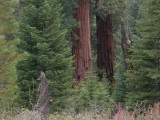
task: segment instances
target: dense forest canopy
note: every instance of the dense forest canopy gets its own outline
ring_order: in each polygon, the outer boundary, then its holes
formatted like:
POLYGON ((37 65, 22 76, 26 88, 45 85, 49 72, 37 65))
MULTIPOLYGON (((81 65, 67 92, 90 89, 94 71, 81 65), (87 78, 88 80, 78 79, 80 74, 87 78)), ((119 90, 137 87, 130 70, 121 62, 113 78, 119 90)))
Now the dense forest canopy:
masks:
POLYGON ((122 120, 126 119, 147 120, 156 120, 160 119, 160 32, 160 0, 0 0, 0 119, 19 120, 23 119, 28 120, 30 116, 34 120, 40 120, 44 119, 49 120, 59 120, 63 119, 68 120, 79 120, 83 119, 90 120, 122 120))

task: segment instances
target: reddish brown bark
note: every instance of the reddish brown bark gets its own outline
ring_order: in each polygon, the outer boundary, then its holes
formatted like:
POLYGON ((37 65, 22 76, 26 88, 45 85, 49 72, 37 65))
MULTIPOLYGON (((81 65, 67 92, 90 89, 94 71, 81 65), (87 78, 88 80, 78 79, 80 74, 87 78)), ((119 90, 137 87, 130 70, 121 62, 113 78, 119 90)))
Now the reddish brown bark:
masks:
POLYGON ((89 5, 88 0, 78 0, 78 4, 79 6, 76 10, 75 18, 79 23, 79 27, 74 30, 74 32, 78 38, 77 40, 73 40, 73 44, 72 53, 74 57, 75 62, 74 63, 74 67, 75 65, 76 69, 73 75, 73 77, 77 80, 75 84, 72 86, 77 86, 80 82, 85 80, 85 76, 87 71, 91 69, 92 65, 91 51, 90 34, 89 10, 89 5))
POLYGON ((113 44, 114 44, 113 40, 112 25, 111 15, 110 14, 106 16, 105 19, 102 19, 102 18, 98 16, 96 17, 97 27, 97 38, 98 42, 97 49, 97 66, 98 68, 103 70, 103 68, 106 72, 106 74, 110 84, 112 85, 115 84, 115 81, 113 77, 114 73, 114 49, 113 44))

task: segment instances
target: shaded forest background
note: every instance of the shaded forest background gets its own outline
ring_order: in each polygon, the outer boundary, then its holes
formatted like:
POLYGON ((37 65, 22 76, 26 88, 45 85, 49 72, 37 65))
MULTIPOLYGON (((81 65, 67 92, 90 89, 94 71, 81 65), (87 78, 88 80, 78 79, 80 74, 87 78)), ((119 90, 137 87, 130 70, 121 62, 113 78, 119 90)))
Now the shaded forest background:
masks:
POLYGON ((160 16, 160 0, 69 0, 0 0, 0 114, 9 113, 14 115, 17 114, 17 110, 22 108, 30 110, 36 110, 40 111, 43 117, 56 113, 60 114, 64 113, 68 113, 72 116, 86 112, 98 114, 105 112, 111 117, 117 115, 120 108, 132 112, 138 108, 142 108, 146 109, 160 102, 160 16))

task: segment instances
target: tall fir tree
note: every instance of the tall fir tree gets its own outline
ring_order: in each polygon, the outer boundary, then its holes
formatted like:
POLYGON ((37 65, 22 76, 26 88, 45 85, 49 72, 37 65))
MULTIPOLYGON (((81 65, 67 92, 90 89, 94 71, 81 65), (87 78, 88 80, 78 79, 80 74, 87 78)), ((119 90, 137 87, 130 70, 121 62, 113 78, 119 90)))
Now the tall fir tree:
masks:
POLYGON ((146 105, 152 105, 160 100, 160 26, 159 22, 160 18, 160 1, 154 0, 148 0, 143 3, 143 10, 142 17, 143 17, 138 25, 138 32, 140 35, 140 39, 136 40, 133 41, 133 45, 130 50, 132 53, 129 60, 128 61, 132 66, 127 72, 126 74, 127 80, 128 93, 127 94, 126 105, 130 108, 134 108, 136 104, 145 101, 146 105))
POLYGON ((72 83, 72 59, 71 54, 70 56, 71 51, 68 45, 68 41, 65 38, 67 31, 66 29, 62 29, 61 24, 63 18, 62 11, 62 7, 58 0, 28 0, 25 2, 26 6, 23 10, 22 17, 20 25, 20 42, 19 46, 20 50, 29 53, 26 57, 17 64, 18 78, 18 83, 20 90, 20 97, 22 101, 22 105, 29 107, 33 107, 36 101, 37 89, 38 84, 37 79, 41 71, 45 73, 48 80, 49 80, 50 92, 50 97, 53 101, 51 106, 52 110, 57 111, 61 110, 64 106, 64 103, 68 96, 72 83))

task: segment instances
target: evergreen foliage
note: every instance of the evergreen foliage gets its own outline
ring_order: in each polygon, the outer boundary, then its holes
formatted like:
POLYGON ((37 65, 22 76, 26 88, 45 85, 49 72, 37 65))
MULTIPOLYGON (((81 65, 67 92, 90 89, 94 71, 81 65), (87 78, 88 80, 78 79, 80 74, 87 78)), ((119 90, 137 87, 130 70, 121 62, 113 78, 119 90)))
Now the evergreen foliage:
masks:
POLYGON ((26 57, 17 64, 18 78, 17 82, 20 89, 20 96, 22 105, 29 107, 33 107, 33 106, 37 100, 36 98, 38 85, 37 80, 39 76, 41 71, 45 72, 46 76, 49 81, 51 98, 53 101, 51 106, 52 110, 57 111, 61 110, 64 106, 64 102, 68 96, 71 87, 72 81, 71 75, 73 70, 72 65, 72 57, 70 57, 70 49, 68 43, 65 39, 67 33, 67 29, 62 29, 61 24, 63 18, 62 11, 62 7, 58 0, 28 0, 25 2, 26 6, 23 10, 22 17, 20 25, 20 42, 19 46, 20 50, 29 53, 26 57))
MULTIPOLYGON (((75 112, 77 113, 85 111, 93 111, 98 113, 104 111, 109 111, 113 108, 113 104, 111 100, 110 89, 109 85, 104 81, 102 82, 98 81, 98 77, 93 73, 91 72, 87 74, 87 78, 85 82, 81 83, 75 91, 72 97, 69 101, 69 102, 73 104, 72 107, 73 107, 75 112)), ((71 107, 70 105, 69 107, 71 107)))
POLYGON ((125 0, 99 0, 97 4, 97 10, 96 10, 99 14, 100 16, 101 14, 102 19, 105 15, 106 16, 109 14, 115 14, 116 12, 120 12, 122 9, 123 11, 125 0))
POLYGON ((12 8, 15 4, 16 2, 12 0, 7 0, 9 1, 4 0, 0 0, 0 104, 1 108, 0 109, 5 107, 6 108, 9 106, 13 105, 14 100, 16 96, 15 93, 17 91, 17 87, 15 83, 17 77, 16 72, 15 66, 17 59, 18 56, 16 52, 16 46, 18 42, 18 39, 15 38, 16 31, 18 27, 13 15, 14 10, 12 8), (12 96, 12 98, 9 97, 12 96))
POLYGON ((141 27, 138 27, 138 33, 140 34, 141 38, 133 41, 133 45, 130 50, 133 53, 128 61, 131 65, 132 63, 132 67, 129 71, 128 69, 126 75, 127 79, 127 84, 128 90, 127 94, 126 105, 130 108, 134 108, 137 103, 141 103, 143 100, 148 105, 153 105, 154 103, 159 101, 160 97, 160 46, 160 36, 159 38, 160 32, 160 26, 159 22, 160 18, 160 1, 154 0, 149 0, 145 2, 144 1, 143 11, 142 16, 143 14, 143 20, 142 18, 139 24, 137 24, 141 27))
MULTIPOLYGON (((113 115, 121 115, 125 109, 118 107, 119 103, 123 107, 132 110, 137 107, 144 109, 139 105, 146 105, 146 107, 159 103, 154 108, 150 107, 154 119, 157 110, 159 113, 160 89, 160 0, 88 0, 90 7, 90 26, 92 45, 93 62, 94 64, 92 69, 96 70, 96 74, 92 71, 88 72, 85 80, 79 86, 75 86, 76 90, 71 88, 74 82, 72 78, 74 69, 73 64, 71 48, 71 44, 76 41, 79 45, 75 50, 76 51, 87 46, 77 42, 78 36, 73 32, 80 26, 81 21, 77 22, 74 18, 79 19, 79 16, 76 16, 76 11, 79 6, 77 4, 79 0, 0 0, 0 119, 1 117, 1 112, 10 109, 12 109, 12 113, 16 113, 19 106, 28 109, 35 108, 35 104, 38 102, 39 90, 40 87, 37 79, 40 77, 40 73, 44 71, 49 84, 50 106, 50 113, 57 112, 59 113, 65 112, 75 116, 85 113, 91 113, 92 118, 96 120, 96 115, 110 112, 113 115), (114 55, 110 52, 101 49, 105 47, 110 48, 111 44, 103 42, 100 48, 105 57, 108 56, 116 56, 111 60, 104 60, 104 62, 109 62, 113 60, 115 64, 113 70, 115 82, 113 86, 108 84, 105 69, 100 69, 96 68, 97 46, 98 42, 96 30, 99 24, 98 19, 110 27, 99 32, 104 33, 102 39, 112 34, 113 36, 115 51, 114 55), (21 23, 16 23, 17 19, 21 23)), ((82 14, 81 19, 85 20, 85 14, 82 14)), ((85 61, 80 66, 86 66, 85 61)), ((89 29, 86 29, 85 33, 89 33, 89 29)), ((83 54, 82 57, 77 58, 78 60, 82 60, 83 54)), ((130 112, 126 112, 130 117, 130 112)), ((84 29, 87 26, 82 25, 84 29)), ((85 70, 81 70, 81 74, 85 70)), ((85 50, 83 52, 88 53, 85 50)))
MULTIPOLYGON (((65 19, 62 19, 63 22, 62 23, 63 28, 69 29, 68 30, 68 34, 72 34, 70 33, 74 34, 72 32, 73 27, 76 27, 77 25, 77 23, 74 18, 75 10, 78 6, 77 3, 78 0, 60 0, 61 5, 62 3, 63 8, 62 12, 64 15, 65 19)), ((72 37, 70 36, 68 35, 68 37, 72 37)))
POLYGON ((142 10, 142 5, 144 1, 142 0, 127 0, 126 4, 126 8, 124 12, 125 17, 124 20, 126 24, 129 28, 130 29, 131 39, 139 39, 140 35, 139 37, 139 34, 136 29, 139 25, 136 23, 142 18, 142 14, 143 8, 142 10))
POLYGON ((127 20, 129 25, 132 29, 133 34, 135 34, 136 30, 135 30, 137 26, 137 19, 138 21, 141 17, 142 2, 144 0, 127 0, 125 14, 126 12, 126 20, 127 20))
POLYGON ((115 73, 114 77, 116 81, 116 83, 113 89, 113 96, 112 94, 113 99, 115 102, 124 106, 125 100, 126 90, 127 92, 126 87, 126 79, 125 74, 124 76, 126 70, 124 61, 123 54, 124 54, 122 50, 122 44, 121 42, 123 41, 120 41, 120 36, 122 37, 122 35, 120 35, 120 29, 121 28, 119 28, 116 33, 115 36, 115 65, 116 63, 115 68, 115 73))
POLYGON ((125 101, 126 89, 126 79, 124 75, 125 71, 124 65, 122 64, 120 64, 115 75, 116 83, 115 88, 114 86, 113 98, 116 103, 121 103, 119 104, 124 105, 125 101))

